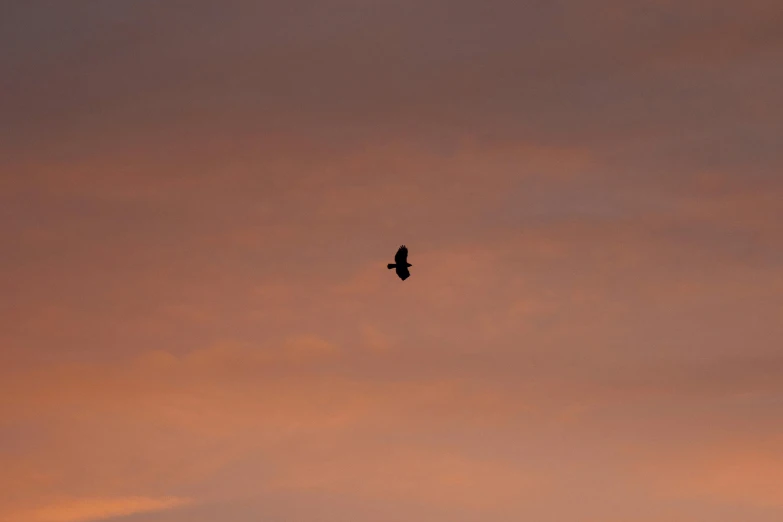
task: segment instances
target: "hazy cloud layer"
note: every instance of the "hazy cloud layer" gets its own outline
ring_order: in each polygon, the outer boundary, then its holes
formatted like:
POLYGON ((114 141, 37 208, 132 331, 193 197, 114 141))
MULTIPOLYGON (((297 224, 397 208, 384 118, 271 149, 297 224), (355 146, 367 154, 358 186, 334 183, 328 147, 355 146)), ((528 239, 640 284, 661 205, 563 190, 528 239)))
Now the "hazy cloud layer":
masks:
POLYGON ((332 520, 654 522, 773 522, 783 511, 783 230, 782 3, 767 1, 356 2, 331 2, 42 2, 0 6, 0 454, 0 519, 15 522, 332 520), (411 249, 412 277, 403 284, 384 268, 402 242, 411 249))

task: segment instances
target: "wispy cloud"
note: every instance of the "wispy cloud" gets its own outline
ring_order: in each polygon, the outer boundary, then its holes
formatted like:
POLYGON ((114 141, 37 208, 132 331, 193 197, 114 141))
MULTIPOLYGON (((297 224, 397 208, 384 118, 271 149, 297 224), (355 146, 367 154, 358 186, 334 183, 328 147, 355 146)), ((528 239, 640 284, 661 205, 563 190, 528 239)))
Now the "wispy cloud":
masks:
POLYGON ((83 522, 106 521, 135 514, 148 513, 167 510, 187 505, 190 501, 186 499, 174 497, 155 498, 145 497, 114 497, 112 498, 76 498, 60 500, 38 507, 16 512, 6 513, 3 519, 9 522, 83 522))

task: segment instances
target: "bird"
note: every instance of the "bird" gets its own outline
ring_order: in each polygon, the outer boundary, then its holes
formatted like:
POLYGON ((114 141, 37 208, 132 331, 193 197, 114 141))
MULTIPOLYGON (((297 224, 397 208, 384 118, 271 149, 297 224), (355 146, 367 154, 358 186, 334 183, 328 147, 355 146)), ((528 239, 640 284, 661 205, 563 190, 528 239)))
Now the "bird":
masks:
POLYGON ((400 246, 395 255, 395 263, 391 263, 387 265, 387 269, 396 269, 396 273, 401 280, 406 280, 410 275, 408 267, 414 266, 407 262, 408 250, 406 245, 400 246))

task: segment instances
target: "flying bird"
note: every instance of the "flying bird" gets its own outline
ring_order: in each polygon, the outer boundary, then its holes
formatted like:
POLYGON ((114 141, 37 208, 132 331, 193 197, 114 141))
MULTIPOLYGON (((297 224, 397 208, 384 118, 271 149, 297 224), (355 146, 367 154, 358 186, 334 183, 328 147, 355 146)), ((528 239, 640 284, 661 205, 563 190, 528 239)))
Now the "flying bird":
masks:
POLYGON ((408 250, 406 246, 401 245, 395 255, 395 263, 386 265, 388 269, 396 269, 396 273, 401 280, 407 279, 410 275, 409 269, 407 268, 413 266, 407 262, 408 250))

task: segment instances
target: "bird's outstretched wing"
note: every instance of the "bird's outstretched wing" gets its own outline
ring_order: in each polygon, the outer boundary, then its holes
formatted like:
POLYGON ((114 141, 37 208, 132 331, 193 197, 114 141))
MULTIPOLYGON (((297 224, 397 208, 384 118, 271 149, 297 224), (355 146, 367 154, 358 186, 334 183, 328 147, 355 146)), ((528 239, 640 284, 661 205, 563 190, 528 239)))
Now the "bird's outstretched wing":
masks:
POLYGON ((410 275, 408 268, 403 265, 397 265, 396 269, 396 273, 401 280, 406 280, 410 275))
POLYGON ((395 263, 399 265, 401 264, 404 265, 407 263, 408 250, 406 246, 402 244, 395 255, 395 263))

